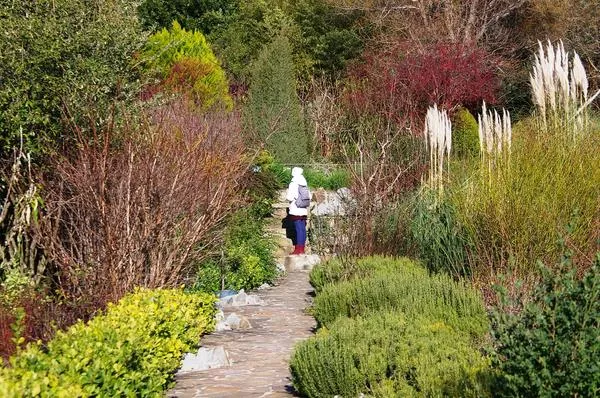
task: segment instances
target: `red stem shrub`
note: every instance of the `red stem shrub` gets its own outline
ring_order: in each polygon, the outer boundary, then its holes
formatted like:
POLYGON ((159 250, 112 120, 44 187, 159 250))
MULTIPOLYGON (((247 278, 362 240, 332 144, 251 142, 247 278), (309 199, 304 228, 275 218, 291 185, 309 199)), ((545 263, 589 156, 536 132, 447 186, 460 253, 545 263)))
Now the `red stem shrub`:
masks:
POLYGON ((52 172, 44 175, 45 211, 39 230, 46 255, 54 266, 52 278, 68 302, 85 302, 98 309, 108 301, 116 300, 135 287, 171 287, 182 283, 197 263, 209 254, 209 250, 218 238, 218 226, 237 201, 246 165, 238 115, 230 113, 199 116, 182 103, 175 103, 155 111, 150 122, 144 122, 137 129, 127 124, 119 131, 111 127, 87 140, 77 125, 73 127, 79 137, 78 148, 74 153, 53 159, 52 172))

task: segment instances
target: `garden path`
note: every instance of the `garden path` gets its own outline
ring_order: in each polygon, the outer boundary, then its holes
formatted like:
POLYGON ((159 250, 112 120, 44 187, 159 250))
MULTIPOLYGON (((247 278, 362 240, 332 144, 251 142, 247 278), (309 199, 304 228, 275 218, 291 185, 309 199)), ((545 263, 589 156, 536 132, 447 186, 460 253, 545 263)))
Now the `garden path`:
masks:
MULTIPOLYGON (((291 271, 276 282, 275 286, 255 292, 265 303, 260 306, 228 307, 224 308, 225 316, 232 312, 245 317, 250 321, 252 328, 216 332, 203 337, 201 346, 208 347, 224 346, 232 366, 178 374, 176 378, 176 386, 166 394, 168 398, 223 397, 241 398, 264 397, 294 397, 288 363, 292 349, 296 342, 308 338, 316 326, 314 318, 303 311, 312 301, 313 290, 309 283, 307 271, 291 271)), ((271 221, 270 230, 278 235, 282 234, 280 213, 278 210, 271 221)), ((284 236, 277 236, 280 248, 277 253, 278 261, 282 262, 286 252, 289 248, 284 236)))

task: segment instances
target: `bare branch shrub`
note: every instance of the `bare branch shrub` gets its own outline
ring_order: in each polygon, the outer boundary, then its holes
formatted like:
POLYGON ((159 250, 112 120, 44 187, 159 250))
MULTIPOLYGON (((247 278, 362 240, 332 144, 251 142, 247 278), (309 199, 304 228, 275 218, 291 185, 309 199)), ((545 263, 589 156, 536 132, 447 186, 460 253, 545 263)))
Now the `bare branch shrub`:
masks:
POLYGON ((381 117, 357 125, 354 134, 346 136, 342 149, 347 167, 352 177, 352 183, 350 199, 346 201, 346 210, 342 220, 338 220, 332 233, 336 236, 335 245, 337 254, 343 257, 363 256, 373 254, 398 254, 398 248, 404 244, 403 239, 406 226, 402 224, 404 217, 393 217, 407 210, 402 208, 402 199, 417 186, 426 168, 421 141, 410 133, 406 127, 390 124, 381 117))
POLYGON ((47 211, 41 221, 39 232, 46 254, 55 267, 56 283, 65 294, 96 300, 99 307, 107 300, 115 300, 136 286, 161 287, 179 285, 191 271, 193 264, 207 256, 218 235, 217 227, 236 202, 241 180, 246 167, 238 114, 195 114, 183 103, 174 103, 158 109, 137 127, 127 123, 118 130, 112 123, 104 131, 96 132, 91 140, 83 137, 78 126, 72 126, 78 137, 78 148, 74 153, 53 158, 51 172, 43 176, 47 211))
POLYGON ((385 31, 393 30, 398 36, 421 44, 434 41, 449 40, 454 43, 467 43, 505 45, 510 42, 510 35, 506 35, 506 28, 503 22, 526 3, 527 0, 379 0, 328 0, 332 4, 340 9, 362 11, 368 13, 375 24, 385 31))
POLYGON ((332 85, 323 80, 316 80, 314 79, 309 82, 308 90, 308 97, 305 103, 306 114, 312 129, 312 142, 314 146, 313 154, 321 156, 328 159, 335 158, 338 153, 338 144, 336 141, 337 134, 343 126, 343 120, 344 116, 342 107, 339 101, 339 94, 337 85, 332 85))

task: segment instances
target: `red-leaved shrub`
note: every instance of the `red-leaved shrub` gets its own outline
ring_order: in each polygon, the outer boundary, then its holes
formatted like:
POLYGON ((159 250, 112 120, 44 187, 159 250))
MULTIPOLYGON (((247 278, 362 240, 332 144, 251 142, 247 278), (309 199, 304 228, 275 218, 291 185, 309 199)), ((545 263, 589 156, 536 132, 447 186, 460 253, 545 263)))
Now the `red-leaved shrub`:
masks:
POLYGON ((472 46, 454 43, 450 44, 442 43, 432 44, 424 48, 412 46, 408 43, 402 43, 380 50, 366 52, 362 62, 353 66, 349 72, 349 82, 346 93, 346 102, 349 109, 358 115, 378 115, 398 123, 409 121, 414 126, 419 126, 427 108, 436 102, 441 108, 451 110, 459 105, 474 108, 483 100, 489 103, 495 103, 499 84, 495 71, 496 62, 492 56, 485 51, 472 46))
POLYGON ((13 300, 7 301, 4 293, 0 288, 0 337, 0 364, 2 358, 6 360, 17 351, 15 330, 17 330, 20 337, 24 338, 23 343, 40 340, 45 342, 52 338, 56 330, 61 330, 73 324, 79 319, 86 321, 99 309, 79 302, 67 303, 59 297, 50 298, 46 292, 31 288, 26 288, 13 300))

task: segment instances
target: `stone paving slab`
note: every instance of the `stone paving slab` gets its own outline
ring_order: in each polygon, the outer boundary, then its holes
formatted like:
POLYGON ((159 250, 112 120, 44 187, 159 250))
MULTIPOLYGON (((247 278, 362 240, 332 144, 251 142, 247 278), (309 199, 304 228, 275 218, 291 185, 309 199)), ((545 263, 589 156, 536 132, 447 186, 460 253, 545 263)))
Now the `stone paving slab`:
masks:
POLYGON ((223 331, 202 337, 202 346, 210 347, 223 346, 228 353, 232 365, 227 367, 177 374, 175 387, 166 394, 168 398, 222 397, 242 398, 264 397, 277 398, 294 396, 288 365, 291 352, 295 343, 311 336, 316 325, 314 318, 303 311, 312 302, 313 290, 308 281, 308 273, 301 271, 287 273, 274 287, 256 292, 264 301, 265 305, 225 308, 225 316, 232 312, 247 317, 253 329, 223 331))

